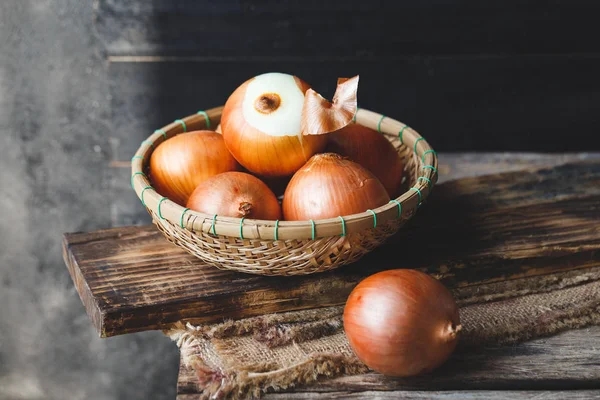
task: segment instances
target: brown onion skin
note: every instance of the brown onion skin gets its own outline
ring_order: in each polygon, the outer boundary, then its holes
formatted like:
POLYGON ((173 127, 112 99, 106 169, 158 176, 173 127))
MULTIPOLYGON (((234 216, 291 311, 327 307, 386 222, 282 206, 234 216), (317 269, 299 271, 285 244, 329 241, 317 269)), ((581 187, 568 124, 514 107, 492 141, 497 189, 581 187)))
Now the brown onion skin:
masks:
POLYGON ((173 137, 160 144, 152 154, 150 158, 150 176, 152 184, 158 193, 183 206, 195 188, 206 179, 223 172, 239 170, 240 166, 228 150, 221 135, 213 131, 204 130, 183 133, 173 137))
POLYGON ((372 369, 384 375, 401 377, 412 376, 431 371, 445 362, 455 349, 457 343, 458 333, 461 329, 458 308, 449 290, 436 280, 424 273, 414 270, 403 269, 384 271, 373 275, 360 282, 349 295, 344 311, 344 329, 353 350, 360 360, 372 369))
POLYGON ((185 206, 195 211, 215 215, 241 218, 242 217, 265 220, 276 220, 281 219, 281 208, 277 199, 268 186, 255 176, 241 172, 226 172, 210 178, 201 183, 194 191, 185 206))
POLYGON ((404 167, 403 162, 398 152, 390 142, 380 133, 374 130, 355 123, 351 123, 345 127, 329 134, 328 143, 326 151, 336 153, 347 157, 351 160, 356 162, 368 169, 379 179, 386 189, 390 197, 394 198, 400 195, 400 188, 402 181, 404 167))
MULTIPOLYGON (((266 177, 279 177, 290 176, 302 166, 314 154, 323 150, 327 143, 327 135, 313 135, 276 137, 263 133, 247 123, 243 115, 242 105, 247 86, 253 79, 249 79, 236 89, 227 100, 222 113, 221 122, 221 130, 227 147, 239 163, 255 174, 266 177)), ((307 83, 296 77, 296 83, 304 94, 310 87, 307 83)))
POLYGON ((363 167, 334 153, 315 154, 293 177, 285 190, 283 202, 283 212, 285 220, 295 220, 324 219, 364 212, 368 209, 373 209, 383 205, 390 201, 389 195, 381 183, 373 174, 363 167))

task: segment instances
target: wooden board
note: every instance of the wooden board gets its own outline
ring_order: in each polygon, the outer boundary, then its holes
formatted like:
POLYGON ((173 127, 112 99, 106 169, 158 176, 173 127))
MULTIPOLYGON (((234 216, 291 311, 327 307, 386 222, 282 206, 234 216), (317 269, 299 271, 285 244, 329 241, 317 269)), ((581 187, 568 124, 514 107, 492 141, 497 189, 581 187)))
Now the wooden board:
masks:
POLYGON ((200 261, 167 242, 153 226, 119 228, 88 233, 66 234, 64 240, 64 258, 87 311, 102 337, 153 329, 160 329, 177 320, 188 319, 200 323, 287 310, 342 304, 351 290, 362 278, 382 269, 399 268, 419 268, 435 275, 450 287, 459 287, 600 265, 600 160, 567 164, 535 171, 525 171, 466 178, 438 185, 429 201, 400 233, 357 263, 328 273, 301 277, 263 277, 223 271, 203 265, 200 261))
MULTIPOLYGON (((522 397, 513 391, 532 391, 542 398, 568 399, 576 396, 576 392, 562 392, 564 397, 552 397, 547 390, 585 390, 600 388, 600 354, 594 348, 594 343, 600 343, 600 327, 591 327, 583 329, 569 331, 548 338, 538 339, 512 346, 492 346, 468 352, 455 352, 445 364, 431 374, 410 378, 393 378, 374 373, 320 380, 316 383, 297 387, 282 393, 266 394, 263 399, 315 399, 324 397, 331 398, 371 398, 370 393, 378 393, 381 399, 404 398, 412 392, 412 398, 442 398, 457 399, 468 398, 468 391, 477 391, 482 396, 477 398, 528 398, 524 392, 522 397), (493 396, 494 391, 509 391, 501 395, 493 396)), ((178 381, 177 400, 181 400, 198 393, 195 373, 181 364, 178 381)), ((587 391, 578 398, 598 398, 600 392, 587 391)))

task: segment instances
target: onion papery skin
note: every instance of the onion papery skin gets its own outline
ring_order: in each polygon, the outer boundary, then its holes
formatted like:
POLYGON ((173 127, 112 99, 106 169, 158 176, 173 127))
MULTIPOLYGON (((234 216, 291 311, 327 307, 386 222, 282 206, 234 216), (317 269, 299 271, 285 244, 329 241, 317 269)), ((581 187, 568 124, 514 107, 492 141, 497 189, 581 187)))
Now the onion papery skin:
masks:
POLYGON ((252 175, 241 172, 226 172, 207 179, 196 188, 190 197, 186 206, 192 210, 212 215, 267 220, 276 220, 281 219, 281 207, 275 195, 264 182, 252 175))
POLYGON ((196 187, 205 180, 220 173, 239 170, 241 167, 228 150, 221 135, 213 131, 203 130, 183 133, 173 137, 160 144, 152 154, 150 158, 150 179, 156 191, 160 194, 181 205, 185 205, 189 197, 196 187))
POLYGON ((374 130, 355 123, 351 123, 345 127, 328 135, 330 140, 325 151, 337 153, 350 159, 358 163, 369 170, 379 179, 386 189, 390 197, 394 198, 400 195, 404 166, 402 159, 393 145, 380 133, 374 130))
POLYGON ((389 202, 390 198, 380 181, 368 170, 356 163, 333 153, 316 154, 301 168, 295 173, 285 191, 283 202, 283 212, 285 220, 295 220, 324 219, 364 212, 369 209, 374 209, 389 202))
POLYGON ((458 308, 450 292, 441 283, 424 273, 414 270, 386 270, 373 275, 360 282, 353 290, 348 298, 344 311, 344 328, 351 347, 360 360, 372 369, 385 375, 401 377, 412 376, 432 371, 446 361, 455 349, 461 328, 458 308))
POLYGON ((224 107, 221 120, 221 129, 227 147, 240 164, 257 175, 267 177, 275 177, 290 176, 296 171, 314 154, 323 150, 327 142, 327 135, 306 136, 301 134, 301 118, 304 94, 310 87, 306 82, 290 74, 270 73, 257 76, 245 82, 230 95, 224 107), (260 112, 254 107, 260 96, 279 96, 279 106, 274 110, 260 112))

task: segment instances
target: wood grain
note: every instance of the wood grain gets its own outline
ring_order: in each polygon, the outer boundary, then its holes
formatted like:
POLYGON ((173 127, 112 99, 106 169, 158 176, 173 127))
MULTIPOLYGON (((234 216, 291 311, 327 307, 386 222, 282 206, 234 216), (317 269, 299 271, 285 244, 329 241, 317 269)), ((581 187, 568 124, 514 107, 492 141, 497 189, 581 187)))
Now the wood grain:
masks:
MULTIPOLYGON (((600 385, 600 355, 591 343, 600 343, 600 327, 590 327, 584 329, 568 331, 548 338, 538 339, 512 346, 489 347, 467 352, 456 351, 448 362, 439 369, 428 375, 410 378, 391 378, 375 373, 341 377, 333 379, 324 379, 314 384, 294 388, 287 391, 295 393, 268 394, 263 398, 316 398, 320 396, 337 396, 341 393, 355 393, 356 398, 366 393, 376 392, 389 399, 392 394, 398 395, 407 391, 428 391, 414 393, 422 396, 429 395, 433 391, 474 391, 486 391, 486 399, 488 391, 503 390, 512 391, 531 390, 535 391, 550 390, 570 390, 597 389, 600 385)), ((181 395, 198 393, 196 378, 193 371, 180 364, 177 394, 181 395)), ((446 393, 447 398, 452 398, 450 393, 446 393)), ((503 398, 510 397, 508 392, 503 398)))
POLYGON ((65 260, 88 312, 99 333, 102 337, 153 329, 161 329, 178 320, 189 319, 196 323, 210 322, 280 311, 341 304, 358 281, 379 270, 393 268, 418 268, 433 274, 450 287, 461 287, 600 265, 600 160, 562 165, 537 171, 515 172, 460 179, 437 186, 430 200, 398 235, 356 264, 331 272, 303 277, 264 277, 232 273, 205 266, 200 261, 167 242, 152 226, 119 228, 87 233, 66 234, 64 240, 65 260))

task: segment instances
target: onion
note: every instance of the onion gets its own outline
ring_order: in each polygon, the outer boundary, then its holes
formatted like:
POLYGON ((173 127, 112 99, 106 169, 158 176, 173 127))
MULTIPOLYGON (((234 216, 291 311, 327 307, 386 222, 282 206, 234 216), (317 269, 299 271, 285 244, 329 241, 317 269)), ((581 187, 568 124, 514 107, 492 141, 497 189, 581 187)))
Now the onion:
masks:
POLYGON ((226 145, 235 158, 248 170, 263 177, 275 177, 290 176, 302 166, 313 155, 324 149, 327 139, 324 134, 341 128, 350 122, 356 110, 356 92, 358 77, 341 81, 332 104, 319 95, 304 81, 294 76, 281 73, 266 73, 250 79, 237 88, 226 101, 221 118, 221 129, 226 145))
POLYGON ((187 207, 198 212, 233 217, 243 217, 267 220, 276 220, 281 218, 281 210, 278 200, 270 189, 261 180, 254 176, 243 172, 226 172, 210 178, 201 183, 194 191, 187 202, 187 207))
POLYGON ((208 178, 223 172, 241 169, 239 165, 227 149, 221 135, 212 131, 202 130, 183 133, 173 137, 159 145, 150 157, 150 175, 152 183, 158 193, 181 205, 186 204, 189 196, 199 184, 208 178))
POLYGON ((363 212, 367 210, 376 208, 389 202, 390 198, 380 181, 370 172, 358 164, 333 153, 316 154, 300 169, 293 176, 285 192, 283 202, 283 212, 285 220, 301 220, 330 218, 363 212))
POLYGON ((327 151, 336 153, 347 157, 363 166, 373 173, 381 182, 386 189, 390 197, 397 197, 400 193, 404 165, 402 160, 394 146, 381 134, 374 130, 355 123, 352 123, 341 129, 328 135, 329 142, 327 147, 327 151))
POLYGON ((374 274, 358 284, 350 294, 344 310, 344 328, 350 344, 358 358, 370 368, 385 375, 396 376, 411 376, 430 371, 444 363, 456 347, 458 334, 461 329, 458 308, 451 294, 441 283, 424 273, 414 270, 390 270, 374 274))

